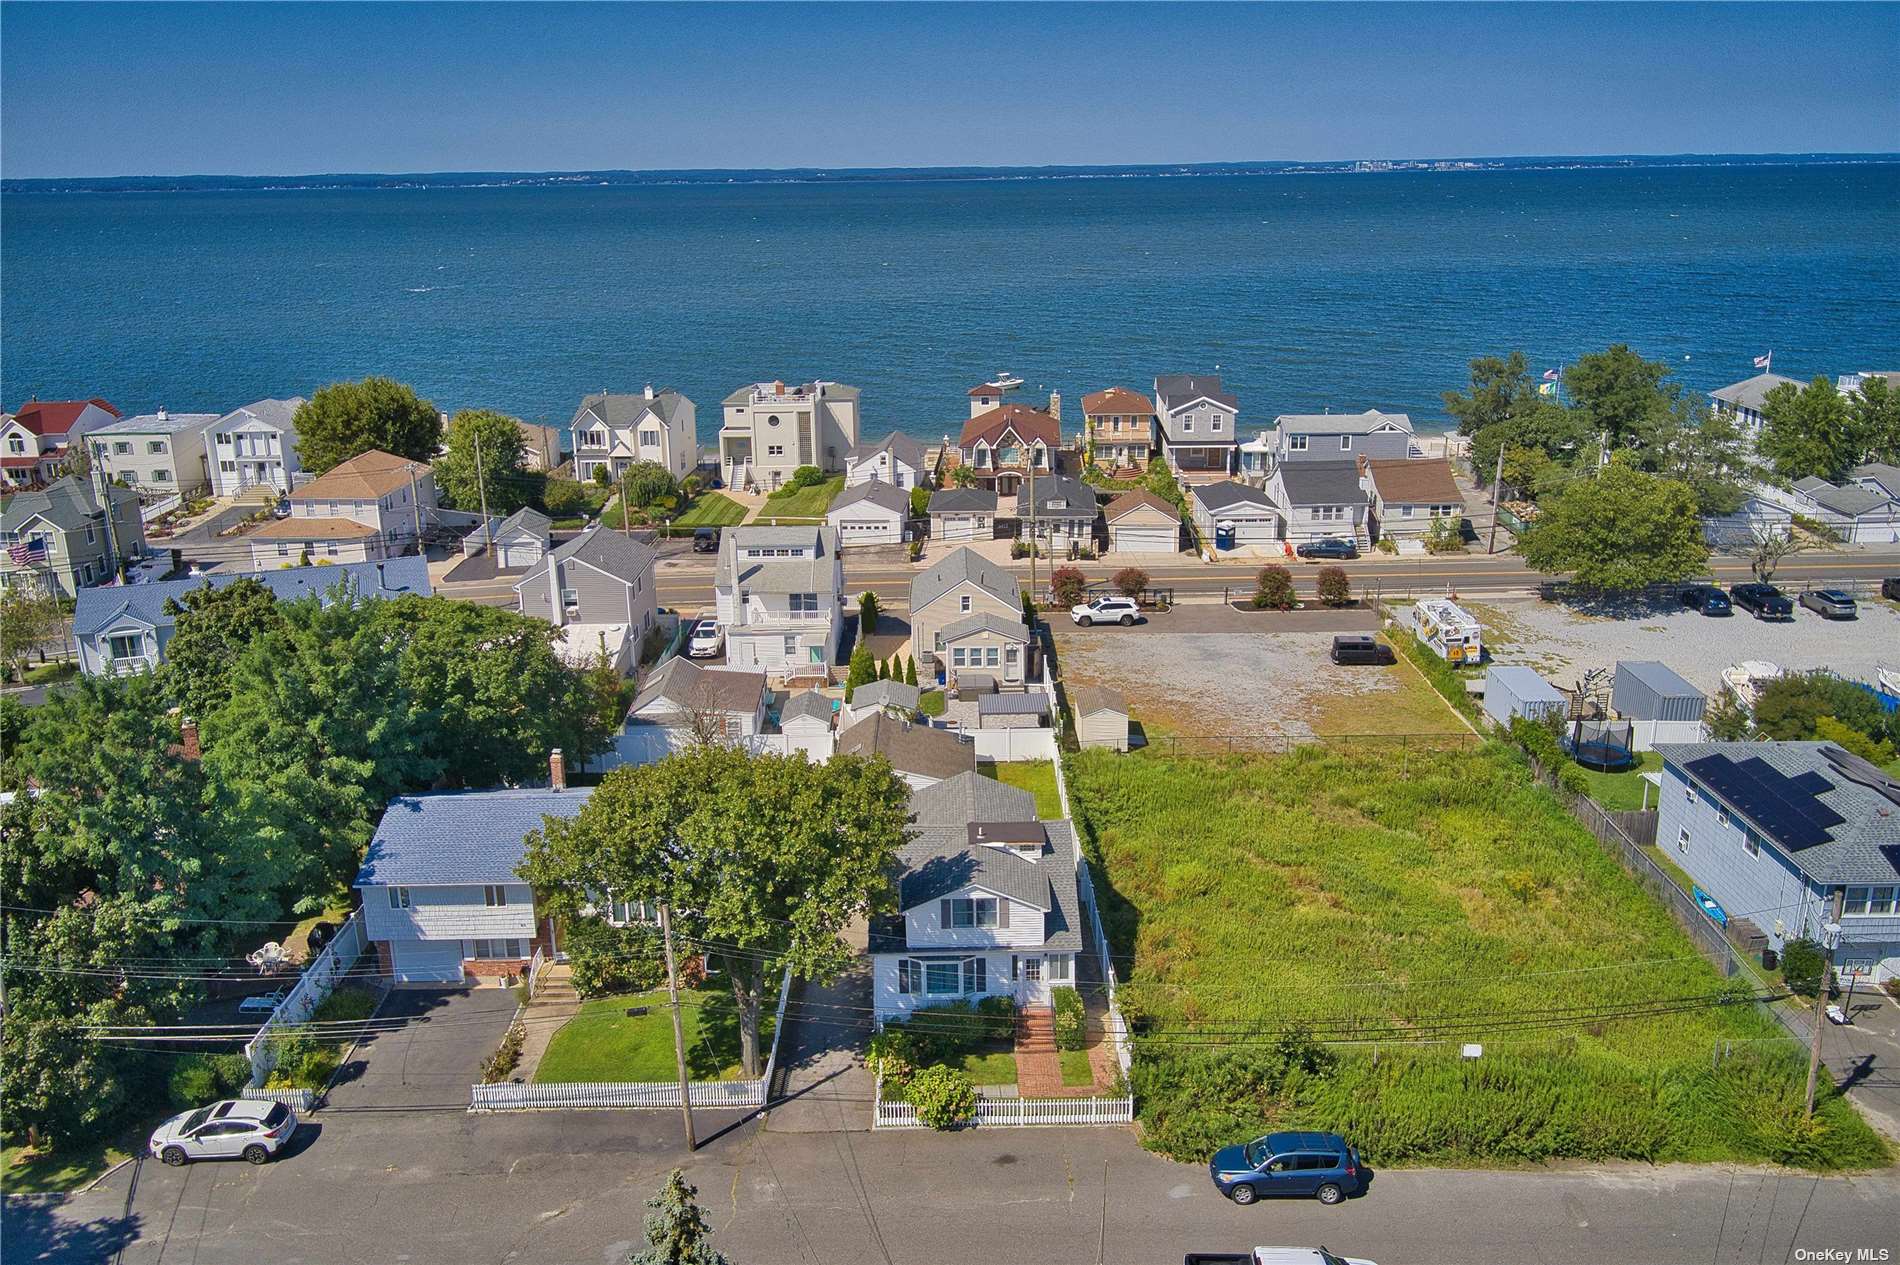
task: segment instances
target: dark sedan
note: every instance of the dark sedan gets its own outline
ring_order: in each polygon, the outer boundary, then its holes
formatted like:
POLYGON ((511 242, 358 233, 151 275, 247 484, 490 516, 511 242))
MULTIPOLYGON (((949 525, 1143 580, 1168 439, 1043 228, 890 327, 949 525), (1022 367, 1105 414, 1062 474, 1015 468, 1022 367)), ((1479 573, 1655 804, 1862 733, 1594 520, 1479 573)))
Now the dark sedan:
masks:
POLYGON ((1356 559, 1359 555, 1355 544, 1350 540, 1339 538, 1326 538, 1307 542, 1297 546, 1296 553, 1299 558, 1347 560, 1356 559))
POLYGON ((1744 583, 1733 586, 1729 593, 1734 605, 1753 614, 1758 620, 1792 620, 1794 607, 1792 601, 1773 585, 1764 583, 1744 583))
POLYGON ((1728 596, 1721 589, 1711 585, 1698 585, 1685 588, 1679 597, 1684 606, 1697 610, 1705 616, 1726 616, 1732 614, 1732 606, 1728 596))

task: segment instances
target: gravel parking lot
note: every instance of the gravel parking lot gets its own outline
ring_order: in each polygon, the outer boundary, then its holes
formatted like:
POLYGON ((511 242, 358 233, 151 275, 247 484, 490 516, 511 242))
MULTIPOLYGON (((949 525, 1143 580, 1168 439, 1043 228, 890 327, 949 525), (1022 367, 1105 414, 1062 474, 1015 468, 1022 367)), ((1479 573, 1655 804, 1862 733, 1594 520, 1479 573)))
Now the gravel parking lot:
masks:
POLYGON ((1526 600, 1517 602, 1462 603, 1484 626, 1487 646, 1497 662, 1531 666, 1558 685, 1570 685, 1587 669, 1612 669, 1619 659, 1659 660, 1711 695, 1719 690, 1721 669, 1740 660, 1765 660, 1786 669, 1829 668, 1845 676, 1870 680, 1876 662, 1900 663, 1900 610, 1887 603, 1862 600, 1856 621, 1827 621, 1799 607, 1792 623, 1765 623, 1739 611, 1728 617, 1707 617, 1686 608, 1664 608, 1623 619, 1581 614, 1559 604, 1526 600))

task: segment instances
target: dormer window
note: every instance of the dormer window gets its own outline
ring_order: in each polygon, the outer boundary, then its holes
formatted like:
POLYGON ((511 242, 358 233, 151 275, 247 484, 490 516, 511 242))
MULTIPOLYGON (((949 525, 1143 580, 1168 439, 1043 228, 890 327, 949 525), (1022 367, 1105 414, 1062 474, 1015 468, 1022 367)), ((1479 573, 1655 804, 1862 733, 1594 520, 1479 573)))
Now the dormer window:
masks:
POLYGON ((998 924, 998 900, 993 897, 974 897, 950 900, 946 902, 950 916, 948 926, 955 928, 995 928, 998 924))

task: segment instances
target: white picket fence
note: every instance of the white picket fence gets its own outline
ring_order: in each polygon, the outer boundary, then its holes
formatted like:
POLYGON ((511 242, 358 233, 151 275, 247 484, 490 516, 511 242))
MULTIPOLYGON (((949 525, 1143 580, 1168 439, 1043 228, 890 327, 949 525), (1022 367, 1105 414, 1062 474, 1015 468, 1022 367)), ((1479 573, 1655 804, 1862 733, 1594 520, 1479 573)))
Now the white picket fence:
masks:
MULTIPOLYGON (((1133 1120, 1133 1096, 1126 1095, 1116 1098, 999 1098, 979 1097, 975 1124, 1019 1127, 1036 1126, 1089 1126, 1126 1124, 1133 1120)), ((915 1107, 908 1103, 882 1100, 881 1091, 874 1100, 874 1129, 924 1128, 915 1107)))
POLYGON ((247 1086, 239 1092, 239 1097, 246 1100, 279 1102, 301 1113, 309 1113, 314 1109, 318 1096, 317 1091, 308 1089, 270 1090, 247 1086))
POLYGON ((305 970, 284 1000, 276 1007, 243 1051, 252 1064, 252 1084, 260 1087, 275 1064, 275 1052, 270 1037, 278 1028, 305 1023, 334 989, 336 984, 354 965, 366 945, 361 909, 351 914, 332 940, 305 970))

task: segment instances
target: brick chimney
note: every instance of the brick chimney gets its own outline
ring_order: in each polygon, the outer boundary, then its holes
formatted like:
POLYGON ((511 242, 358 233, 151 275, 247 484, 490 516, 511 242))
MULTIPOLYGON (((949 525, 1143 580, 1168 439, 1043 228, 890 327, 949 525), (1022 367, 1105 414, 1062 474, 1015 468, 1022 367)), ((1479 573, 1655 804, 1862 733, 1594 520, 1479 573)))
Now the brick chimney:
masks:
POLYGON ((563 749, 555 748, 550 751, 549 758, 549 768, 551 789, 557 792, 564 791, 567 787, 565 763, 563 749))
POLYGON ((1048 411, 1053 419, 1060 423, 1062 419, 1062 400, 1059 391, 1050 391, 1048 411))
POLYGON ((201 759, 201 745, 198 725, 194 718, 185 715, 180 721, 180 739, 179 754, 185 760, 196 762, 201 759))

